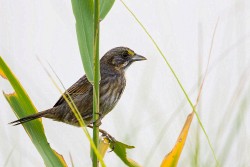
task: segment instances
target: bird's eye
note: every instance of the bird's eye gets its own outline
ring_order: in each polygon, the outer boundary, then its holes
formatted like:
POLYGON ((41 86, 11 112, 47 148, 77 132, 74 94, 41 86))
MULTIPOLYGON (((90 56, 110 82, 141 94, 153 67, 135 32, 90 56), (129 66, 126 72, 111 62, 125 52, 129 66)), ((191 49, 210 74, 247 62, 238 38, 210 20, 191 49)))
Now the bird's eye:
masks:
POLYGON ((126 58, 130 55, 126 54, 123 54, 122 57, 124 58, 126 58))

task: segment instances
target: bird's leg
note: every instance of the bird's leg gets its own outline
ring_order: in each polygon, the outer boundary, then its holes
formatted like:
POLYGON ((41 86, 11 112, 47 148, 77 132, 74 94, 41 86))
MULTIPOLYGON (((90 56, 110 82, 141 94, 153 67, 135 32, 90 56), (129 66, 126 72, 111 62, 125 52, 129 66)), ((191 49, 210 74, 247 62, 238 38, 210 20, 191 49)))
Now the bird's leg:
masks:
POLYGON ((100 117, 103 115, 100 113, 94 113, 96 114, 100 117))
MULTIPOLYGON (((101 129, 99 129, 99 132, 102 133, 102 136, 105 137, 111 142, 115 143, 116 141, 116 139, 107 132, 105 130, 101 129)), ((93 128, 93 126, 92 125, 88 125, 89 128, 93 128)), ((112 147, 112 149, 113 149, 113 148, 112 147)))
POLYGON ((94 124, 98 127, 102 124, 101 119, 99 117, 97 120, 92 123, 94 124))
POLYGON ((101 121, 102 117, 102 113, 94 113, 96 114, 100 117, 95 121, 91 124, 93 124, 96 123, 94 124, 98 127, 103 123, 101 121))
POLYGON ((107 132, 105 130, 99 129, 99 130, 102 134, 102 136, 108 138, 109 141, 112 142, 116 142, 116 139, 107 132))

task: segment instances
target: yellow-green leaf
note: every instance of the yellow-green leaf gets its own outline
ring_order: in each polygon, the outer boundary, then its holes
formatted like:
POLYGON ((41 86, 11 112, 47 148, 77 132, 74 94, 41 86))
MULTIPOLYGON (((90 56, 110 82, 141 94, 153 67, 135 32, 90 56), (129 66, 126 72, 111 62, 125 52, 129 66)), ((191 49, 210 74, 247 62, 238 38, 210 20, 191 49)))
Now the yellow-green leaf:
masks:
POLYGON ((132 159, 127 157, 127 155, 126 150, 134 148, 134 146, 131 146, 118 141, 111 141, 107 138, 105 137, 101 139, 99 143, 99 151, 102 156, 103 157, 104 157, 109 147, 127 166, 132 167, 141 167, 141 165, 140 165, 132 159))
POLYGON ((99 153, 100 153, 102 157, 104 157, 110 145, 110 144, 109 140, 105 137, 104 138, 100 138, 100 141, 98 147, 99 153))
POLYGON ((0 69, 0 75, 2 78, 7 79, 7 78, 1 68, 0 69))
POLYGON ((162 162, 161 167, 176 167, 185 143, 189 130, 189 128, 191 124, 193 118, 194 112, 188 115, 188 116, 181 132, 174 147, 171 152, 166 155, 162 162))
MULTIPOLYGON (((17 117, 17 118, 21 118, 26 116, 29 115, 37 113, 37 111, 26 92, 17 79, 6 64, 0 56, 0 67, 1 75, 8 79, 8 80, 12 86, 15 91, 15 92, 11 94, 7 94, 3 93, 6 99, 9 103, 17 117)), ((53 166, 60 167, 67 166, 62 156, 54 151, 50 146, 45 135, 43 126, 40 119, 23 124, 23 126, 28 135, 43 159, 44 162, 47 167, 55 167, 53 166)))
POLYGON ((131 146, 118 141, 114 142, 112 142, 110 146, 111 149, 114 149, 115 154, 128 166, 131 167, 140 167, 142 166, 138 164, 138 163, 131 159, 127 157, 126 149, 127 151, 127 149, 131 149, 135 147, 133 146, 131 146))

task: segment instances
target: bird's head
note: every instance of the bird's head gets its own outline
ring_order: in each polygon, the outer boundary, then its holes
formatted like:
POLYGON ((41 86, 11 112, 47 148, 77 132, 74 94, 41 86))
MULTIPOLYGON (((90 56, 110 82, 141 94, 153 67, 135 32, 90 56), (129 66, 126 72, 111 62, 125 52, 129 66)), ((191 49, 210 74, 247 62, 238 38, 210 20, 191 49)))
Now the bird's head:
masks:
POLYGON ((110 50, 103 56, 101 60, 101 64, 103 63, 111 66, 118 70, 124 70, 128 68, 133 62, 137 61, 146 60, 146 58, 142 56, 137 54, 132 50, 128 48, 124 47, 117 47, 110 50))

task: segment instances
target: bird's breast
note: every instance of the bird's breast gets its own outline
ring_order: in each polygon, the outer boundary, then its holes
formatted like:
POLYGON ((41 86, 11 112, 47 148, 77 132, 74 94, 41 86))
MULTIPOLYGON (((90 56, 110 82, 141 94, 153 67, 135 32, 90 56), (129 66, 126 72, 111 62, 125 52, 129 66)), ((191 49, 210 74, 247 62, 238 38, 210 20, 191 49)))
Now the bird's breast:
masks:
POLYGON ((103 117, 105 115, 113 109, 117 103, 121 96, 126 85, 126 80, 124 76, 122 75, 111 75, 113 76, 103 77, 100 86, 100 112, 103 113, 103 117))

